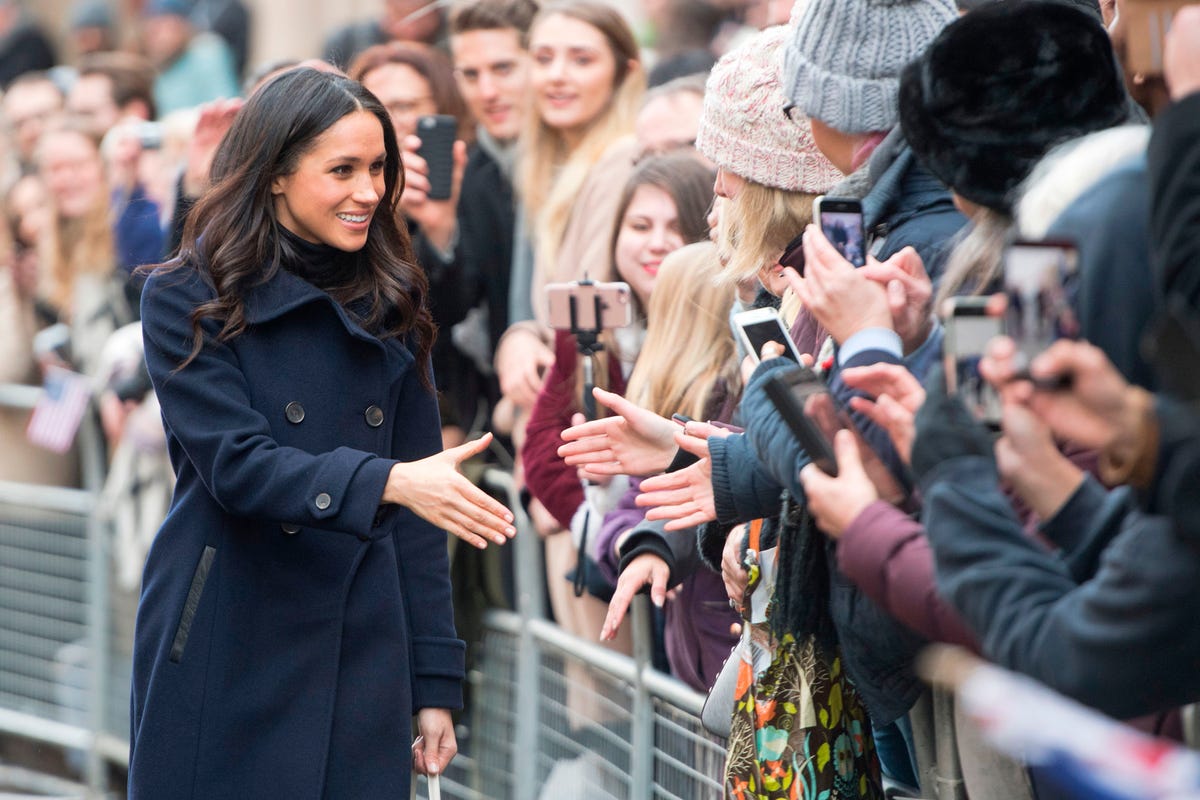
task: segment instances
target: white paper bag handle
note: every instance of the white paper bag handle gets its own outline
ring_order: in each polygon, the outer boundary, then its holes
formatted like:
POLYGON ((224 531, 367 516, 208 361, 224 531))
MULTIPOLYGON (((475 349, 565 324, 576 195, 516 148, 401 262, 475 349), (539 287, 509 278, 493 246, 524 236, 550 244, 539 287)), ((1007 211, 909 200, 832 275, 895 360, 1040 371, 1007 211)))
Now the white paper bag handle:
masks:
POLYGON ((428 796, 428 800, 441 800, 440 779, 440 775, 435 774, 427 776, 428 796))

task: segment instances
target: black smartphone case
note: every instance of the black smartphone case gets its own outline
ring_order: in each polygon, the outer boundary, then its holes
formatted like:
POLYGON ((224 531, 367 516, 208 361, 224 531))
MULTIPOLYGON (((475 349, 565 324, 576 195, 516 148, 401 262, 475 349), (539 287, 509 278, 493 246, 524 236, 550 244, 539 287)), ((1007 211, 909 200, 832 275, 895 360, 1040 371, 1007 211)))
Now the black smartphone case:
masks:
POLYGON ((801 370, 777 370, 769 375, 764 385, 766 393, 814 464, 828 475, 836 477, 838 473, 835 455, 829 442, 807 417, 800 402, 793 393, 789 375, 794 379, 801 370))
POLYGON ((427 197, 433 200, 445 200, 451 197, 453 165, 453 147, 457 134, 457 121, 454 116, 444 115, 423 116, 418 119, 416 134, 422 141, 418 153, 427 163, 430 188, 427 197))

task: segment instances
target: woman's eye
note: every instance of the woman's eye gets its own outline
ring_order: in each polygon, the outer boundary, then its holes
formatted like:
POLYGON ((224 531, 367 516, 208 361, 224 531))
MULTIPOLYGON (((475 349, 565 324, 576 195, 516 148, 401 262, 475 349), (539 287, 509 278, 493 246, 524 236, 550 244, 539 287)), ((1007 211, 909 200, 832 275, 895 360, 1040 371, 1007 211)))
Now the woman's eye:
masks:
POLYGON ((348 165, 340 165, 333 168, 332 172, 336 175, 342 177, 350 175, 352 172, 352 168, 348 165))
POLYGON ((574 60, 575 65, 582 67, 586 67, 592 63, 594 59, 589 56, 577 56, 574 60))
POLYGON ((553 60, 553 55, 550 53, 538 53, 535 57, 536 63, 544 66, 550 64, 553 60))
POLYGON ((385 162, 381 160, 382 161, 377 161, 371 164, 370 171, 371 169, 372 174, 378 174, 383 172, 385 166, 385 162))

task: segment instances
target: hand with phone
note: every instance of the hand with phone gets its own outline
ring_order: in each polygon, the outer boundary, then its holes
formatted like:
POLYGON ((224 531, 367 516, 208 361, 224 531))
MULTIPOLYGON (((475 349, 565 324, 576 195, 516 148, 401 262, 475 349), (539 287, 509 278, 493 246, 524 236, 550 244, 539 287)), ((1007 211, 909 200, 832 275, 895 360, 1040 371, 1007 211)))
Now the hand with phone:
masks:
POLYGON ((874 400, 859 396, 850 398, 850 406, 853 410, 863 414, 887 432, 899 456, 906 464, 910 463, 912 446, 915 435, 915 414, 925 401, 925 391, 916 377, 904 367, 892 364, 881 363, 868 366, 849 368, 841 372, 841 378, 847 386, 873 396, 874 400))
POLYGON ((859 444, 854 433, 845 429, 837 432, 833 442, 838 468, 836 476, 829 475, 814 463, 807 464, 800 472, 800 478, 807 500, 807 507, 819 528, 833 539, 838 539, 867 506, 881 498, 864 465, 859 444))
POLYGON ((933 317, 931 313, 932 283, 925 269, 922 259, 915 249, 910 246, 904 248, 883 262, 868 257, 868 262, 862 269, 864 275, 884 286, 892 316, 892 326, 901 339, 904 353, 912 353, 928 339, 933 326, 933 317))
MULTIPOLYGON (((444 252, 450 250, 457 224, 457 205, 467 158, 467 150, 464 142, 443 136, 435 138, 433 130, 425 131, 425 140, 418 135, 406 136, 401 145, 401 158, 405 179, 404 188, 400 198, 400 210, 410 219, 417 223, 426 239, 437 249, 444 252)), ((424 132, 418 120, 418 133, 424 132)))
POLYGON ((799 276, 793 269, 785 269, 784 275, 805 306, 840 345, 855 333, 870 328, 892 329, 892 317, 886 289, 856 268, 837 251, 816 225, 809 225, 805 232, 804 247, 806 268, 804 277, 799 276))

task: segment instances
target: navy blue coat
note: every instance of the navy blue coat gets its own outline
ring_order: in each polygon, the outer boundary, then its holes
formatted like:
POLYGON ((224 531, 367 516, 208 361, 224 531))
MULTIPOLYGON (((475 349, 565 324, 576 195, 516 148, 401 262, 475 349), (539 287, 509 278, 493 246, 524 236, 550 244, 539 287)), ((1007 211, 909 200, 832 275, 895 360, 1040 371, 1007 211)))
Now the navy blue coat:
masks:
POLYGON ((170 512, 147 556, 134 650, 130 799, 312 798, 406 797, 410 776, 411 715, 419 708, 460 708, 464 645, 454 634, 445 534, 402 507, 379 504, 393 459, 411 462, 441 450, 436 398, 422 386, 414 356, 400 339, 379 340, 358 326, 326 293, 285 270, 250 292, 246 305, 247 330, 228 343, 215 344, 216 323, 206 322, 206 343, 196 360, 176 372, 191 348, 190 312, 214 294, 195 270, 152 275, 141 304, 147 364, 162 406, 170 456, 179 480, 170 512))

